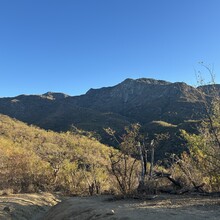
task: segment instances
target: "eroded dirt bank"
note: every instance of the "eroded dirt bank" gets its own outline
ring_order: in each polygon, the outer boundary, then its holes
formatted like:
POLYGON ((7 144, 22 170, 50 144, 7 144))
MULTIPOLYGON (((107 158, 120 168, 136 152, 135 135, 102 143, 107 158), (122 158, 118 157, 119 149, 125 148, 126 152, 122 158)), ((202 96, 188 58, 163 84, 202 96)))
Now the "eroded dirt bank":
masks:
POLYGON ((150 219, 159 220, 163 219, 176 220, 183 220, 190 219, 197 220, 206 219, 215 220, 219 219, 220 213, 220 198, 199 196, 178 196, 162 195, 152 200, 147 199, 141 200, 112 200, 110 196, 91 197, 83 198, 77 197, 66 200, 51 208, 43 219, 46 220, 68 220, 72 219, 77 220, 84 220, 88 219, 93 220, 99 219, 126 220, 132 219, 139 220, 146 220, 150 219))
POLYGON ((33 220, 42 219, 46 212, 53 206, 57 204, 60 200, 55 196, 49 193, 42 193, 38 194, 17 194, 6 196, 0 196, 0 219, 3 220, 33 220))
POLYGON ((75 197, 63 199, 61 203, 57 196, 55 196, 49 193, 43 193, 39 194, 21 194, 6 196, 0 196, 0 219, 5 220, 72 220, 98 220, 102 219, 121 220, 152 220, 150 219, 159 220, 163 219, 176 220, 182 220, 191 219, 195 220, 206 219, 215 220, 219 219, 220 213, 220 197, 215 197, 192 195, 187 196, 167 195, 160 195, 154 199, 150 199, 150 197, 143 198, 142 200, 136 199, 115 200, 112 196, 75 197))

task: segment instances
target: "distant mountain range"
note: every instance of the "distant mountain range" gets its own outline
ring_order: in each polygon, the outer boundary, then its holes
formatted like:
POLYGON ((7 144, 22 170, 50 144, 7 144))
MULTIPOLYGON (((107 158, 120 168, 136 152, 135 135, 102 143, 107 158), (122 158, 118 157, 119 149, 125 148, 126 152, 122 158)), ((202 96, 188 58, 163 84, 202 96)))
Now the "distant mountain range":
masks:
MULTIPOLYGON (((117 85, 110 87, 106 87, 98 89, 90 89, 86 94, 79 96, 71 96, 61 93, 57 93, 49 92, 42 95, 22 95, 11 98, 0 98, 0 113, 7 115, 30 124, 36 125, 42 128, 57 131, 65 131, 70 129, 72 125, 85 130, 91 131, 95 131, 100 134, 104 143, 110 143, 103 129, 107 127, 111 127, 120 133, 125 126, 135 122, 139 122, 147 133, 156 133, 161 132, 160 127, 173 130, 177 131, 181 126, 190 129, 189 123, 193 121, 199 120, 203 117, 204 111, 203 101, 211 102, 213 94, 213 86, 202 86, 195 88, 186 84, 181 82, 171 83, 166 81, 144 78, 139 79, 127 79, 117 85)), ((216 89, 220 95, 220 85, 216 85, 216 89)))

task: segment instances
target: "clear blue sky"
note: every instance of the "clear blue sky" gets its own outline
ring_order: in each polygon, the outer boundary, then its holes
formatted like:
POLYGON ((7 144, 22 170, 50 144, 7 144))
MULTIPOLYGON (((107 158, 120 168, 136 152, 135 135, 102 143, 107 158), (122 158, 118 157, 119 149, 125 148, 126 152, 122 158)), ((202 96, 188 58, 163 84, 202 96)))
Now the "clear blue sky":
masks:
POLYGON ((146 77, 166 80, 171 82, 182 81, 194 85, 195 83, 194 69, 201 69, 197 64, 200 60, 208 64, 214 64, 218 84, 220 80, 220 24, 220 0, 0 0, 0 96, 12 96, 20 94, 39 94, 49 91, 63 92, 73 95, 85 93, 90 88, 97 88, 116 84, 127 78, 135 78, 146 77))

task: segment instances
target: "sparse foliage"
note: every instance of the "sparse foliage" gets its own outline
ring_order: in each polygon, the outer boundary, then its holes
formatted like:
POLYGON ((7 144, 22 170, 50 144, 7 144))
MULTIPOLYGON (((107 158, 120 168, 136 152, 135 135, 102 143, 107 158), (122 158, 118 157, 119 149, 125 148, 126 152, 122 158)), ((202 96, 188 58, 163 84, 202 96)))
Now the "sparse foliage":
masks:
POLYGON ((138 138, 140 126, 139 124, 134 124, 129 127, 126 127, 125 130, 126 133, 122 136, 120 140, 117 139, 115 135, 115 131, 110 128, 105 129, 106 132, 116 140, 119 145, 119 150, 121 151, 116 152, 112 152, 109 156, 110 162, 110 166, 109 170, 112 175, 114 176, 118 187, 117 187, 120 192, 125 195, 129 194, 135 190, 137 186, 138 182, 138 175, 139 177, 138 168, 137 158, 138 152, 138 138))
MULTIPOLYGON (((214 79, 213 70, 206 66, 202 62, 202 66, 207 70, 211 77, 211 84, 206 88, 207 90, 205 93, 201 90, 197 89, 200 93, 202 98, 205 111, 205 115, 203 119, 197 129, 199 133, 195 134, 190 134, 183 130, 182 135, 187 142, 188 149, 188 153, 184 152, 181 157, 176 161, 176 165, 174 165, 174 172, 182 176, 182 182, 188 187, 198 188, 200 185, 199 190, 212 191, 220 191, 220 96, 216 90, 216 85, 214 79)), ((204 80, 199 79, 200 83, 204 84, 204 80)))

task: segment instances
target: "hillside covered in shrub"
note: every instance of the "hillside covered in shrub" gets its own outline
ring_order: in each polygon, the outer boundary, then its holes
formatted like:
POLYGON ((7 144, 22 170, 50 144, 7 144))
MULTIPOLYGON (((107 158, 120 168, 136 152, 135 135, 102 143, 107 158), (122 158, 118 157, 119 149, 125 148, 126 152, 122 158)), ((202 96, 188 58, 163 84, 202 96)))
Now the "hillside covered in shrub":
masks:
POLYGON ((8 117, 4 115, 0 115, 0 184, 1 190, 8 188, 14 192, 61 191, 70 194, 86 194, 108 190, 109 184, 109 180, 107 171, 109 154, 113 149, 100 143, 94 138, 68 132, 66 133, 58 133, 41 129, 34 126, 29 126, 24 123, 8 117))

